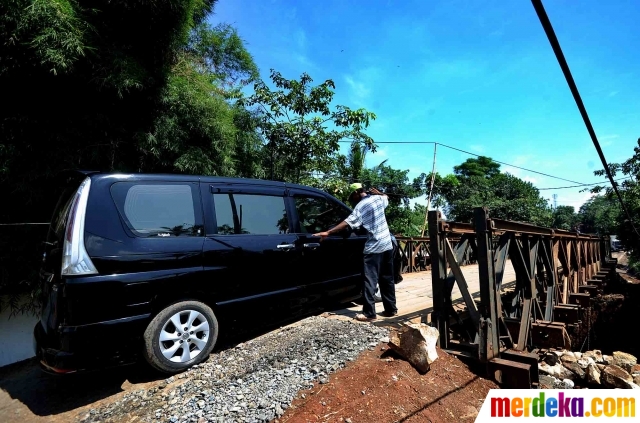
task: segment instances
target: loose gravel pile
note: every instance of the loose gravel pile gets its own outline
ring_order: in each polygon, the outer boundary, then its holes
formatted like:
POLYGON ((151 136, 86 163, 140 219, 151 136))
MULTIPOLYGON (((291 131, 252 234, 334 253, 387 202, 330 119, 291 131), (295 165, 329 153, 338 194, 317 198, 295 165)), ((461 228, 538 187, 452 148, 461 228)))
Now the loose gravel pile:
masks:
POLYGON ((267 422, 282 415, 300 390, 310 388, 314 382, 326 383, 329 374, 344 367, 348 361, 353 361, 365 348, 373 349, 389 332, 385 329, 357 322, 319 317, 311 317, 296 324, 268 334, 230 349, 211 355, 208 361, 182 374, 170 378, 153 388, 126 394, 118 401, 80 417, 81 421, 88 423, 128 421, 136 415, 142 422, 267 422))

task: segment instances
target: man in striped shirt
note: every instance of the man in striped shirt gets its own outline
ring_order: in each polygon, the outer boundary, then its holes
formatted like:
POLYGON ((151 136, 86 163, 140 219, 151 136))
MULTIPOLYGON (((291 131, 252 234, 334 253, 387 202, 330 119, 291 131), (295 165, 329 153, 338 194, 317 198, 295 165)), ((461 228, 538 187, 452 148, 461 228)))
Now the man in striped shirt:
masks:
POLYGON ((377 318, 375 310, 375 298, 376 286, 379 286, 383 304, 385 311, 381 314, 389 318, 397 314, 393 265, 393 246, 384 211, 388 204, 388 197, 373 188, 370 195, 364 191, 361 184, 355 183, 350 185, 350 193, 349 201, 354 207, 352 213, 342 222, 330 230, 315 234, 323 239, 332 234, 340 232, 348 227, 354 229, 362 227, 366 230, 368 235, 364 249, 364 273, 363 313, 357 315, 356 319, 360 321, 371 321, 377 318))

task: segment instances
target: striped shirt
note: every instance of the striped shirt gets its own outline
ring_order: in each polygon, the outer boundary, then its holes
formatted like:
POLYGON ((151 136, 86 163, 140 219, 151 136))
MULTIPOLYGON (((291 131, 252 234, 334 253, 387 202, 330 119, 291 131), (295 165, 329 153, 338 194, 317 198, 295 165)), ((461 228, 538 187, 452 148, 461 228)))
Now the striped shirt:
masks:
POLYGON ((363 254, 368 254, 381 253, 392 249, 393 247, 384 211, 388 204, 388 198, 380 195, 368 195, 361 200, 355 207, 352 212, 344 221, 353 229, 364 227, 368 234, 363 254))

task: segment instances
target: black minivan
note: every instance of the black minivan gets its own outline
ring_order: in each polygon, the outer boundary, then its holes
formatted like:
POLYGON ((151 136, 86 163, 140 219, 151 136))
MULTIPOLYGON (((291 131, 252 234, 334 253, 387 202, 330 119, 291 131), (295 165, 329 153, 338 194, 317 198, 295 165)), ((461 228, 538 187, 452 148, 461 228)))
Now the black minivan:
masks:
POLYGON ((43 296, 42 315, 34 330, 36 354, 44 370, 58 374, 135 361, 141 354, 155 369, 170 373, 178 372, 204 360, 214 348, 219 332, 279 323, 312 313, 329 305, 357 300, 360 295, 362 257, 366 234, 349 232, 328 238, 321 243, 312 234, 327 229, 344 219, 351 211, 346 205, 324 192, 313 188, 271 181, 200 176, 145 174, 112 174, 74 170, 64 180, 66 188, 55 209, 45 245, 40 274, 43 296))

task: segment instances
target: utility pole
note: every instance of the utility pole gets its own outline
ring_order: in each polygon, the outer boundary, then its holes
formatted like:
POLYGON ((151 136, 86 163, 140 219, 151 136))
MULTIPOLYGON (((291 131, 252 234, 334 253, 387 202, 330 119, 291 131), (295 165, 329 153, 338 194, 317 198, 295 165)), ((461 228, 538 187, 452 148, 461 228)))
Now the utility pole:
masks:
POLYGON ((558 195, 556 194, 554 194, 552 195, 553 199, 554 210, 557 209, 557 199, 558 195))
POLYGON ((421 233, 421 237, 423 237, 426 229, 429 209, 432 196, 434 181, 435 177, 436 161, 437 147, 437 143, 434 143, 434 150, 433 163, 431 175, 430 185, 427 204, 426 206, 425 217, 423 227, 421 233))

